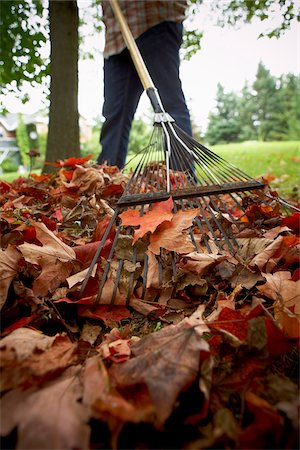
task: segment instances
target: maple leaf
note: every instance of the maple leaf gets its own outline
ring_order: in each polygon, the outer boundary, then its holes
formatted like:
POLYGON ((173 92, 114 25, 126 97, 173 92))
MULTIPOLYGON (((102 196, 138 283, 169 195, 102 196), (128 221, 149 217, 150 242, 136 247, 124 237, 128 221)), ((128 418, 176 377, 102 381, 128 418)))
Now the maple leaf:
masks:
POLYGON ((74 367, 69 376, 58 380, 50 385, 38 390, 30 389, 24 390, 16 389, 9 392, 1 399, 1 410, 5 412, 5 417, 2 417, 1 430, 2 436, 6 436, 16 427, 18 427, 18 433, 17 448, 49 450, 50 448, 54 450, 72 450, 76 448, 89 448, 90 430, 87 424, 89 418, 89 414, 86 407, 79 402, 82 395, 82 387, 78 376, 81 366, 74 367))
POLYGON ((26 328, 19 328, 4 338, 0 342, 0 350, 5 348, 14 351, 18 360, 21 361, 29 357, 35 349, 43 351, 50 347, 53 343, 55 339, 55 336, 48 336, 37 331, 26 328))
POLYGON ((266 272, 270 272, 277 266, 278 262, 284 259, 287 263, 291 263, 295 262, 299 260, 299 250, 300 238, 293 236, 279 236, 252 259, 249 264, 250 267, 258 267, 262 271, 266 272))
POLYGON ((284 217, 286 218, 281 219, 281 224, 284 225, 288 226, 290 229, 294 231, 296 235, 299 235, 300 233, 300 214, 299 212, 295 212, 292 216, 284 217))
POLYGON ((239 437, 239 448, 265 448, 270 445, 270 439, 275 449, 280 445, 281 437, 284 423, 283 418, 269 403, 252 392, 247 392, 245 398, 247 406, 254 418, 253 422, 242 431, 239 437))
POLYGON ((22 259, 22 255, 12 246, 8 246, 6 250, 0 250, 0 309, 2 308, 6 300, 8 292, 9 287, 12 281, 15 277, 19 270, 18 263, 22 259))
POLYGON ((94 155, 90 154, 85 157, 81 157, 77 158, 75 157, 71 157, 67 159, 63 160, 58 160, 55 163, 45 162, 46 165, 49 165, 59 167, 75 167, 76 165, 80 165, 90 160, 93 156, 94 155))
POLYGON ((201 277, 206 271, 208 269, 222 261, 228 258, 226 256, 194 252, 192 253, 186 254, 182 261, 179 265, 185 272, 194 272, 201 277))
POLYGON ((172 412, 176 399, 181 391, 190 386, 197 376, 199 371, 199 362, 202 351, 205 354, 209 349, 208 344, 202 338, 202 334, 209 329, 200 321, 185 319, 177 325, 171 325, 157 332, 147 336, 131 346, 131 352, 135 357, 118 366, 114 365, 110 371, 116 380, 117 385, 123 388, 141 384, 146 384, 156 408, 157 418, 158 425, 162 425, 172 412))
POLYGON ((149 250, 157 255, 160 254, 160 247, 170 251, 174 251, 178 253, 189 253, 194 250, 194 246, 189 236, 183 233, 183 231, 192 226, 194 218, 199 214, 199 208, 185 211, 180 210, 175 214, 170 222, 164 222, 150 237, 149 250))
POLYGON ((259 291, 269 298, 277 302, 278 302, 278 307, 281 305, 289 308, 293 307, 296 314, 300 314, 300 281, 292 281, 290 272, 284 271, 279 271, 272 274, 261 274, 266 278, 266 283, 256 287, 259 291))
POLYGON ((87 359, 83 369, 81 378, 83 386, 83 404, 89 408, 91 417, 101 418, 107 422, 112 434, 112 448, 118 448, 117 441, 120 432, 124 423, 129 422, 136 423, 153 421, 155 409, 152 401, 146 389, 140 387, 130 394, 130 398, 127 399, 114 389, 111 384, 111 379, 99 355, 87 359))
POLYGON ((47 294, 49 289, 52 290, 59 286, 61 282, 65 280, 69 275, 72 269, 70 262, 76 260, 76 255, 73 249, 65 244, 49 230, 47 228, 43 223, 38 223, 32 222, 32 225, 36 228, 37 239, 44 245, 40 246, 34 244, 24 243, 18 247, 26 260, 32 264, 37 264, 42 268, 42 272, 35 280, 33 284, 33 291, 35 295, 42 296, 47 294))
POLYGON ((112 305, 112 306, 101 305, 85 306, 79 306, 78 313, 78 317, 86 317, 98 320, 102 320, 106 324, 113 321, 118 322, 123 319, 131 317, 130 311, 124 306, 116 306, 112 305))
POLYGON ((147 232, 153 233, 159 225, 166 221, 170 222, 173 216, 172 210, 173 208, 173 201, 171 197, 168 200, 154 204, 151 210, 147 211, 146 213, 141 216, 140 211, 134 210, 128 210, 119 215, 123 226, 139 226, 139 230, 135 230, 134 237, 134 243, 138 238, 142 238, 147 232))
MULTIPOLYGON (((75 362, 77 358, 75 352, 77 348, 77 344, 70 342, 69 338, 65 335, 56 335, 53 340, 49 338, 50 345, 45 348, 41 349, 41 344, 40 339, 31 334, 30 337, 31 341, 29 345, 26 349, 27 356, 20 359, 19 353, 16 352, 16 339, 14 339, 14 347, 12 347, 12 341, 8 340, 10 346, 1 344, 1 364, 2 368, 1 383, 1 392, 10 389, 20 386, 26 386, 35 385, 37 381, 42 382, 48 381, 62 372, 69 366, 75 362), (30 354, 28 349, 32 349, 30 354)), ((43 343, 44 348, 47 344, 44 335, 43 343)), ((12 337, 9 335, 6 339, 12 337)), ((24 342, 20 345, 24 346, 24 342)), ((26 340, 24 334, 23 338, 26 340)))

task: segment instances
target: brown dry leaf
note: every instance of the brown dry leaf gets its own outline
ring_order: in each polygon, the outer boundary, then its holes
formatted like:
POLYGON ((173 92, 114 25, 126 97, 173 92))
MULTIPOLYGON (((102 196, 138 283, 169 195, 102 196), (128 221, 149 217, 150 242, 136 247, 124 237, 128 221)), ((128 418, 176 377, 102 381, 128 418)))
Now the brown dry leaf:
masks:
POLYGON ((12 348, 5 348, 1 352, 1 365, 2 369, 1 380, 1 392, 21 386, 25 386, 35 385, 37 381, 44 382, 64 371, 69 366, 75 362, 77 358, 75 353, 77 348, 76 344, 70 342, 69 338, 65 335, 63 336, 57 335, 51 347, 46 349, 42 352, 36 346, 30 355, 20 361, 15 351, 12 351, 12 348))
POLYGON ((147 316, 150 314, 159 310, 159 304, 158 306, 150 305, 150 304, 143 301, 135 298, 131 298, 129 304, 134 310, 145 316, 147 316))
POLYGON ((162 425, 172 412, 176 399, 181 392, 189 387, 198 375, 201 352, 209 352, 209 347, 207 342, 202 339, 202 335, 208 329, 202 320, 185 319, 177 325, 170 325, 157 332, 145 337, 138 342, 132 345, 131 350, 134 357, 130 360, 121 365, 113 366, 111 372, 116 380, 117 385, 123 389, 142 384, 146 385, 156 408, 157 420, 157 425, 162 425))
POLYGON ((73 174, 71 183, 64 183, 67 187, 79 186, 79 193, 82 194, 91 195, 95 193, 100 192, 103 187, 105 186, 105 182, 103 174, 98 169, 90 167, 86 168, 81 166, 77 166, 73 174))
POLYGON ((271 272, 277 265, 280 260, 284 258, 287 261, 296 262, 299 258, 299 246, 300 238, 292 236, 278 236, 278 238, 274 240, 263 250, 259 253, 250 261, 249 266, 254 267, 258 267, 262 271, 266 273, 271 272))
POLYGON ((87 424, 89 417, 88 410, 79 402, 82 395, 82 387, 78 377, 78 373, 81 367, 74 368, 72 376, 63 379, 59 379, 54 383, 37 391, 29 390, 22 391, 18 389, 8 392, 1 400, 1 410, 6 412, 2 417, 1 434, 4 436, 8 434, 16 427, 18 427, 17 449, 47 450, 51 449, 56 450, 73 450, 76 448, 80 448, 84 449, 89 448, 90 428, 87 424))
POLYGON ((155 255, 149 250, 145 253, 148 257, 147 281, 146 287, 148 288, 151 287, 155 288, 159 288, 159 273, 158 262, 155 255))
POLYGON ((19 328, 11 333, 0 341, 0 350, 5 348, 9 350, 13 350, 15 353, 18 361, 22 361, 31 356, 31 355, 35 349, 42 351, 44 351, 52 346, 53 343, 57 336, 48 336, 40 332, 27 328, 19 328))
POLYGON ((262 275, 256 272, 253 272, 245 266, 244 266, 240 264, 236 267, 236 269, 234 274, 230 279, 231 286, 235 288, 236 286, 240 285, 245 288, 249 290, 253 287, 260 281, 264 281, 264 279, 262 275))
POLYGON ((26 260, 34 264, 39 264, 39 260, 43 258, 43 257, 56 259, 62 262, 66 262, 71 261, 76 259, 76 255, 73 249, 67 245, 61 240, 42 223, 31 221, 31 225, 35 228, 37 239, 42 243, 42 247, 32 244, 27 244, 29 243, 22 244, 18 247, 26 258, 26 260))
POLYGON ((176 287, 177 291, 179 290, 183 290, 184 288, 188 286, 192 286, 194 287, 193 292, 194 292, 194 296, 201 297, 199 296, 205 295, 208 289, 208 285, 206 280, 201 278, 197 275, 193 273, 185 273, 180 279, 176 287))
POLYGON ((268 238, 255 238, 250 237, 252 238, 238 238, 236 239, 239 246, 239 256, 243 258, 244 262, 248 262, 253 259, 254 255, 260 254, 275 240, 268 238))
POLYGON ((186 255, 182 263, 178 265, 186 272, 193 272, 197 274, 201 277, 205 272, 209 268, 217 264, 222 261, 226 260, 227 258, 226 256, 211 254, 193 252, 186 255))
POLYGON ((14 247, 8 246, 6 250, 0 250, 0 309, 2 308, 6 300, 9 287, 12 281, 18 272, 18 264, 22 256, 14 247))
POLYGON ((300 280, 296 281, 292 281, 290 272, 284 271, 279 271, 273 274, 262 274, 266 279, 266 283, 263 285, 257 287, 258 290, 264 294, 264 295, 278 303, 278 307, 282 309, 283 306, 288 307, 294 307, 294 311, 296 314, 300 314, 300 280))
POLYGON ((184 234, 183 231, 192 226, 194 218, 199 214, 199 208, 185 211, 180 210, 175 214, 170 222, 164 222, 150 237, 150 244, 148 248, 156 255, 160 254, 160 247, 170 251, 174 251, 178 253, 189 253, 194 250, 194 246, 188 234, 184 234))
POLYGON ((112 448, 117 448, 117 439, 124 423, 129 422, 137 423, 142 422, 153 421, 155 410, 154 406, 148 394, 138 389, 131 395, 128 401, 112 388, 109 375, 99 355, 87 359, 81 376, 83 387, 83 404, 89 409, 91 417, 101 418, 107 422, 112 434, 112 448))
POLYGON ((22 244, 18 247, 22 253, 26 261, 39 265, 42 269, 41 274, 34 280, 33 289, 34 294, 38 296, 45 296, 48 292, 48 290, 53 291, 68 277, 71 272, 72 268, 71 262, 76 260, 76 255, 73 249, 65 244, 58 238, 42 223, 38 223, 32 222, 32 226, 35 227, 37 238, 43 245, 42 246, 26 243, 22 244))

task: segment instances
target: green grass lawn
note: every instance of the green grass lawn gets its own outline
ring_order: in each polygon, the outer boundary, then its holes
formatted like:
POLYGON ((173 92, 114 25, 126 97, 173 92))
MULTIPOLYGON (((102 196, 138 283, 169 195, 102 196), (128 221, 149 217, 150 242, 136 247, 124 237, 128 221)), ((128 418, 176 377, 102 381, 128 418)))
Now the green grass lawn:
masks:
MULTIPOLYGON (((249 141, 248 142, 210 146, 209 148, 227 161, 230 162, 250 176, 254 178, 259 178, 265 175, 272 175, 276 177, 271 183, 272 188, 276 189, 281 195, 287 198, 298 199, 298 193, 300 169, 300 141, 270 142, 249 141)), ((132 167, 136 166, 139 158, 135 158, 131 163, 132 167)), ((128 159, 132 158, 132 154, 128 159)))
MULTIPOLYGON (((241 143, 218 145, 209 148, 214 151, 226 160, 238 167, 250 176, 257 178, 269 174, 276 177, 271 183, 272 187, 279 191, 280 195, 289 198, 291 197, 296 198, 299 185, 300 165, 300 141, 270 142, 264 142, 253 141, 241 143)), ((0 175, 0 179, 10 182, 20 176, 18 173, 7 173, 0 175)), ((137 163, 137 157, 131 162, 134 167, 137 163)), ((35 170, 34 173, 40 173, 35 170)), ((131 154, 128 159, 132 158, 131 154)))
POLYGON ((217 145, 210 148, 225 159, 241 169, 249 175, 255 178, 269 174, 277 177, 271 182, 271 186, 280 191, 280 194, 289 196, 296 195, 296 191, 299 187, 300 165, 300 141, 272 142, 260 142, 254 141, 237 144, 217 145))

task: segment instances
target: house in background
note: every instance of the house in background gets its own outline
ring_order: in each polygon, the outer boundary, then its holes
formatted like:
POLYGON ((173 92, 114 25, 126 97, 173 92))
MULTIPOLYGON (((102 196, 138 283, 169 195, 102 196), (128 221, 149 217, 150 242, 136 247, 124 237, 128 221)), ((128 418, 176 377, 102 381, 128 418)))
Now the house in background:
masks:
MULTIPOLYGON (((19 119, 19 114, 15 113, 8 113, 5 115, 0 115, 0 164, 9 157, 15 156, 14 160, 19 161, 19 151, 16 134, 19 119)), ((47 133, 48 125, 48 119, 45 113, 41 112, 29 115, 30 114, 22 114, 22 118, 25 125, 27 126, 30 140, 34 142, 38 139, 38 134, 47 133)))
MULTIPOLYGON (((14 155, 16 160, 19 160, 19 150, 16 137, 16 132, 18 125, 19 113, 8 113, 5 115, 0 115, 0 165, 6 159, 14 155)), ((28 130, 29 137, 32 142, 37 141, 38 135, 47 134, 48 130, 48 118, 47 111, 39 111, 34 114, 22 114, 22 119, 28 130)), ((80 135, 80 143, 82 144, 90 140, 92 136, 93 123, 92 123, 80 115, 79 117, 80 135)))

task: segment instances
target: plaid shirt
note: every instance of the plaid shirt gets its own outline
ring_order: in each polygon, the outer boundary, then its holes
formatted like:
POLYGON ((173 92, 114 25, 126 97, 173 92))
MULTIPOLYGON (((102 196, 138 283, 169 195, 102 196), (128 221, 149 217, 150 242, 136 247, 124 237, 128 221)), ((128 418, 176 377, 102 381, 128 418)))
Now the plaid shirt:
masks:
MULTIPOLYGON (((120 7, 128 24, 133 36, 135 39, 148 29, 164 21, 182 22, 185 18, 185 11, 187 4, 186 0, 163 0, 159 1, 153 0, 119 0, 120 7)), ((103 18, 106 27, 105 38, 104 58, 107 58, 112 55, 120 53, 126 46, 122 36, 120 28, 115 18, 109 3, 107 0, 102 0, 103 18)))

